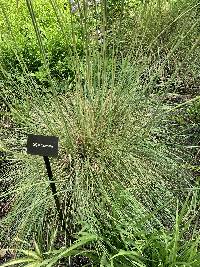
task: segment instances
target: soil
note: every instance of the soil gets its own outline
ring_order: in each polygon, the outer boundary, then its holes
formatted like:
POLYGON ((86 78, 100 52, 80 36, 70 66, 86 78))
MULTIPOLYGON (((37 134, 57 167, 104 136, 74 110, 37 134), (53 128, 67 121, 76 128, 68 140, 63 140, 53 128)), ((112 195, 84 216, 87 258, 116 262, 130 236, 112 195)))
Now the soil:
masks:
POLYGON ((71 263, 69 264, 66 260, 60 263, 59 264, 57 267, 81 267, 86 265, 86 263, 88 267, 92 267, 93 266, 89 259, 90 258, 85 257, 80 255, 81 256, 76 256, 71 259, 71 263))
MULTIPOLYGON (((13 259, 13 254, 8 250, 4 249, 0 249, 0 265, 12 259, 13 259)), ((1 247, 1 242, 0 245, 1 247)))

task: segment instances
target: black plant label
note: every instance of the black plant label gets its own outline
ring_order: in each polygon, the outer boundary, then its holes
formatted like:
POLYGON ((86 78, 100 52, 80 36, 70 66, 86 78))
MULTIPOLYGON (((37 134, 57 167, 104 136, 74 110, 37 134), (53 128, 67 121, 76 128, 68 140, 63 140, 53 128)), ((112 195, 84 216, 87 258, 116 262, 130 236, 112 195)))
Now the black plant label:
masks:
POLYGON ((44 156, 50 156, 54 157, 58 156, 58 137, 53 136, 49 136, 35 135, 30 134, 28 135, 27 144, 27 152, 28 154, 44 156))

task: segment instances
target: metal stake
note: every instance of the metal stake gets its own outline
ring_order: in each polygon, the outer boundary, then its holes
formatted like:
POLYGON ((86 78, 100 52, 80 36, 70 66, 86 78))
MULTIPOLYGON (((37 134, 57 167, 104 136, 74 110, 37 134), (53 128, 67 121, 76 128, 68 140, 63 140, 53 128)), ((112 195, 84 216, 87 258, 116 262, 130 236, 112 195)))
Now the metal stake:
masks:
POLYGON ((58 198, 55 182, 53 180, 53 176, 50 163, 48 156, 43 156, 45 163, 49 179, 50 183, 51 190, 54 197, 56 208, 58 212, 59 218, 61 222, 63 228, 66 232, 66 226, 63 215, 59 199, 58 198))

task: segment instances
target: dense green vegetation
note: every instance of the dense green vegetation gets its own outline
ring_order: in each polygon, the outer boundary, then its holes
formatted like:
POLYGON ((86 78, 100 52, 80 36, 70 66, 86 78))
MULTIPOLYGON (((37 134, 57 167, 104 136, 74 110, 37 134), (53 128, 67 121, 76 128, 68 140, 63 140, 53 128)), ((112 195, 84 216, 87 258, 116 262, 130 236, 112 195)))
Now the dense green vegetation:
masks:
POLYGON ((199 68, 200 56, 200 5, 198 0, 160 0, 150 1, 128 0, 86 0, 78 1, 50 0, 5 1, 0 2, 0 89, 1 117, 0 144, 1 153, 0 166, 0 261, 3 266, 99 266, 104 267, 153 266, 200 266, 199 209, 199 190, 200 98, 199 68), (67 229, 63 229, 55 207, 42 157, 27 155, 26 151, 27 133, 59 136, 59 157, 50 159, 67 229))

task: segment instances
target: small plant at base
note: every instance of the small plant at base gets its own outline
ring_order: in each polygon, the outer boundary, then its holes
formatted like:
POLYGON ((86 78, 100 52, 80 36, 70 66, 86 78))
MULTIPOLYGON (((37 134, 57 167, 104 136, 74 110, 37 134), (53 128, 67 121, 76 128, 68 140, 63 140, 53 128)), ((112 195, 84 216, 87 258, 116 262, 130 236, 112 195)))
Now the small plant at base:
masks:
POLYGON ((66 258, 68 259, 69 265, 68 265, 66 260, 66 266, 71 266, 70 263, 71 262, 70 258, 80 255, 95 255, 96 253, 92 251, 87 251, 86 249, 82 248, 89 243, 91 243, 97 240, 97 237, 93 235, 86 233, 81 232, 81 235, 77 241, 68 248, 63 248, 56 250, 52 249, 46 252, 41 251, 39 246, 34 240, 34 244, 35 250, 19 250, 15 251, 20 255, 21 253, 24 257, 17 257, 17 259, 12 260, 6 263, 1 265, 2 267, 13 266, 20 264, 22 266, 26 267, 30 266, 35 267, 50 267, 57 266, 57 265, 61 259, 66 258))

